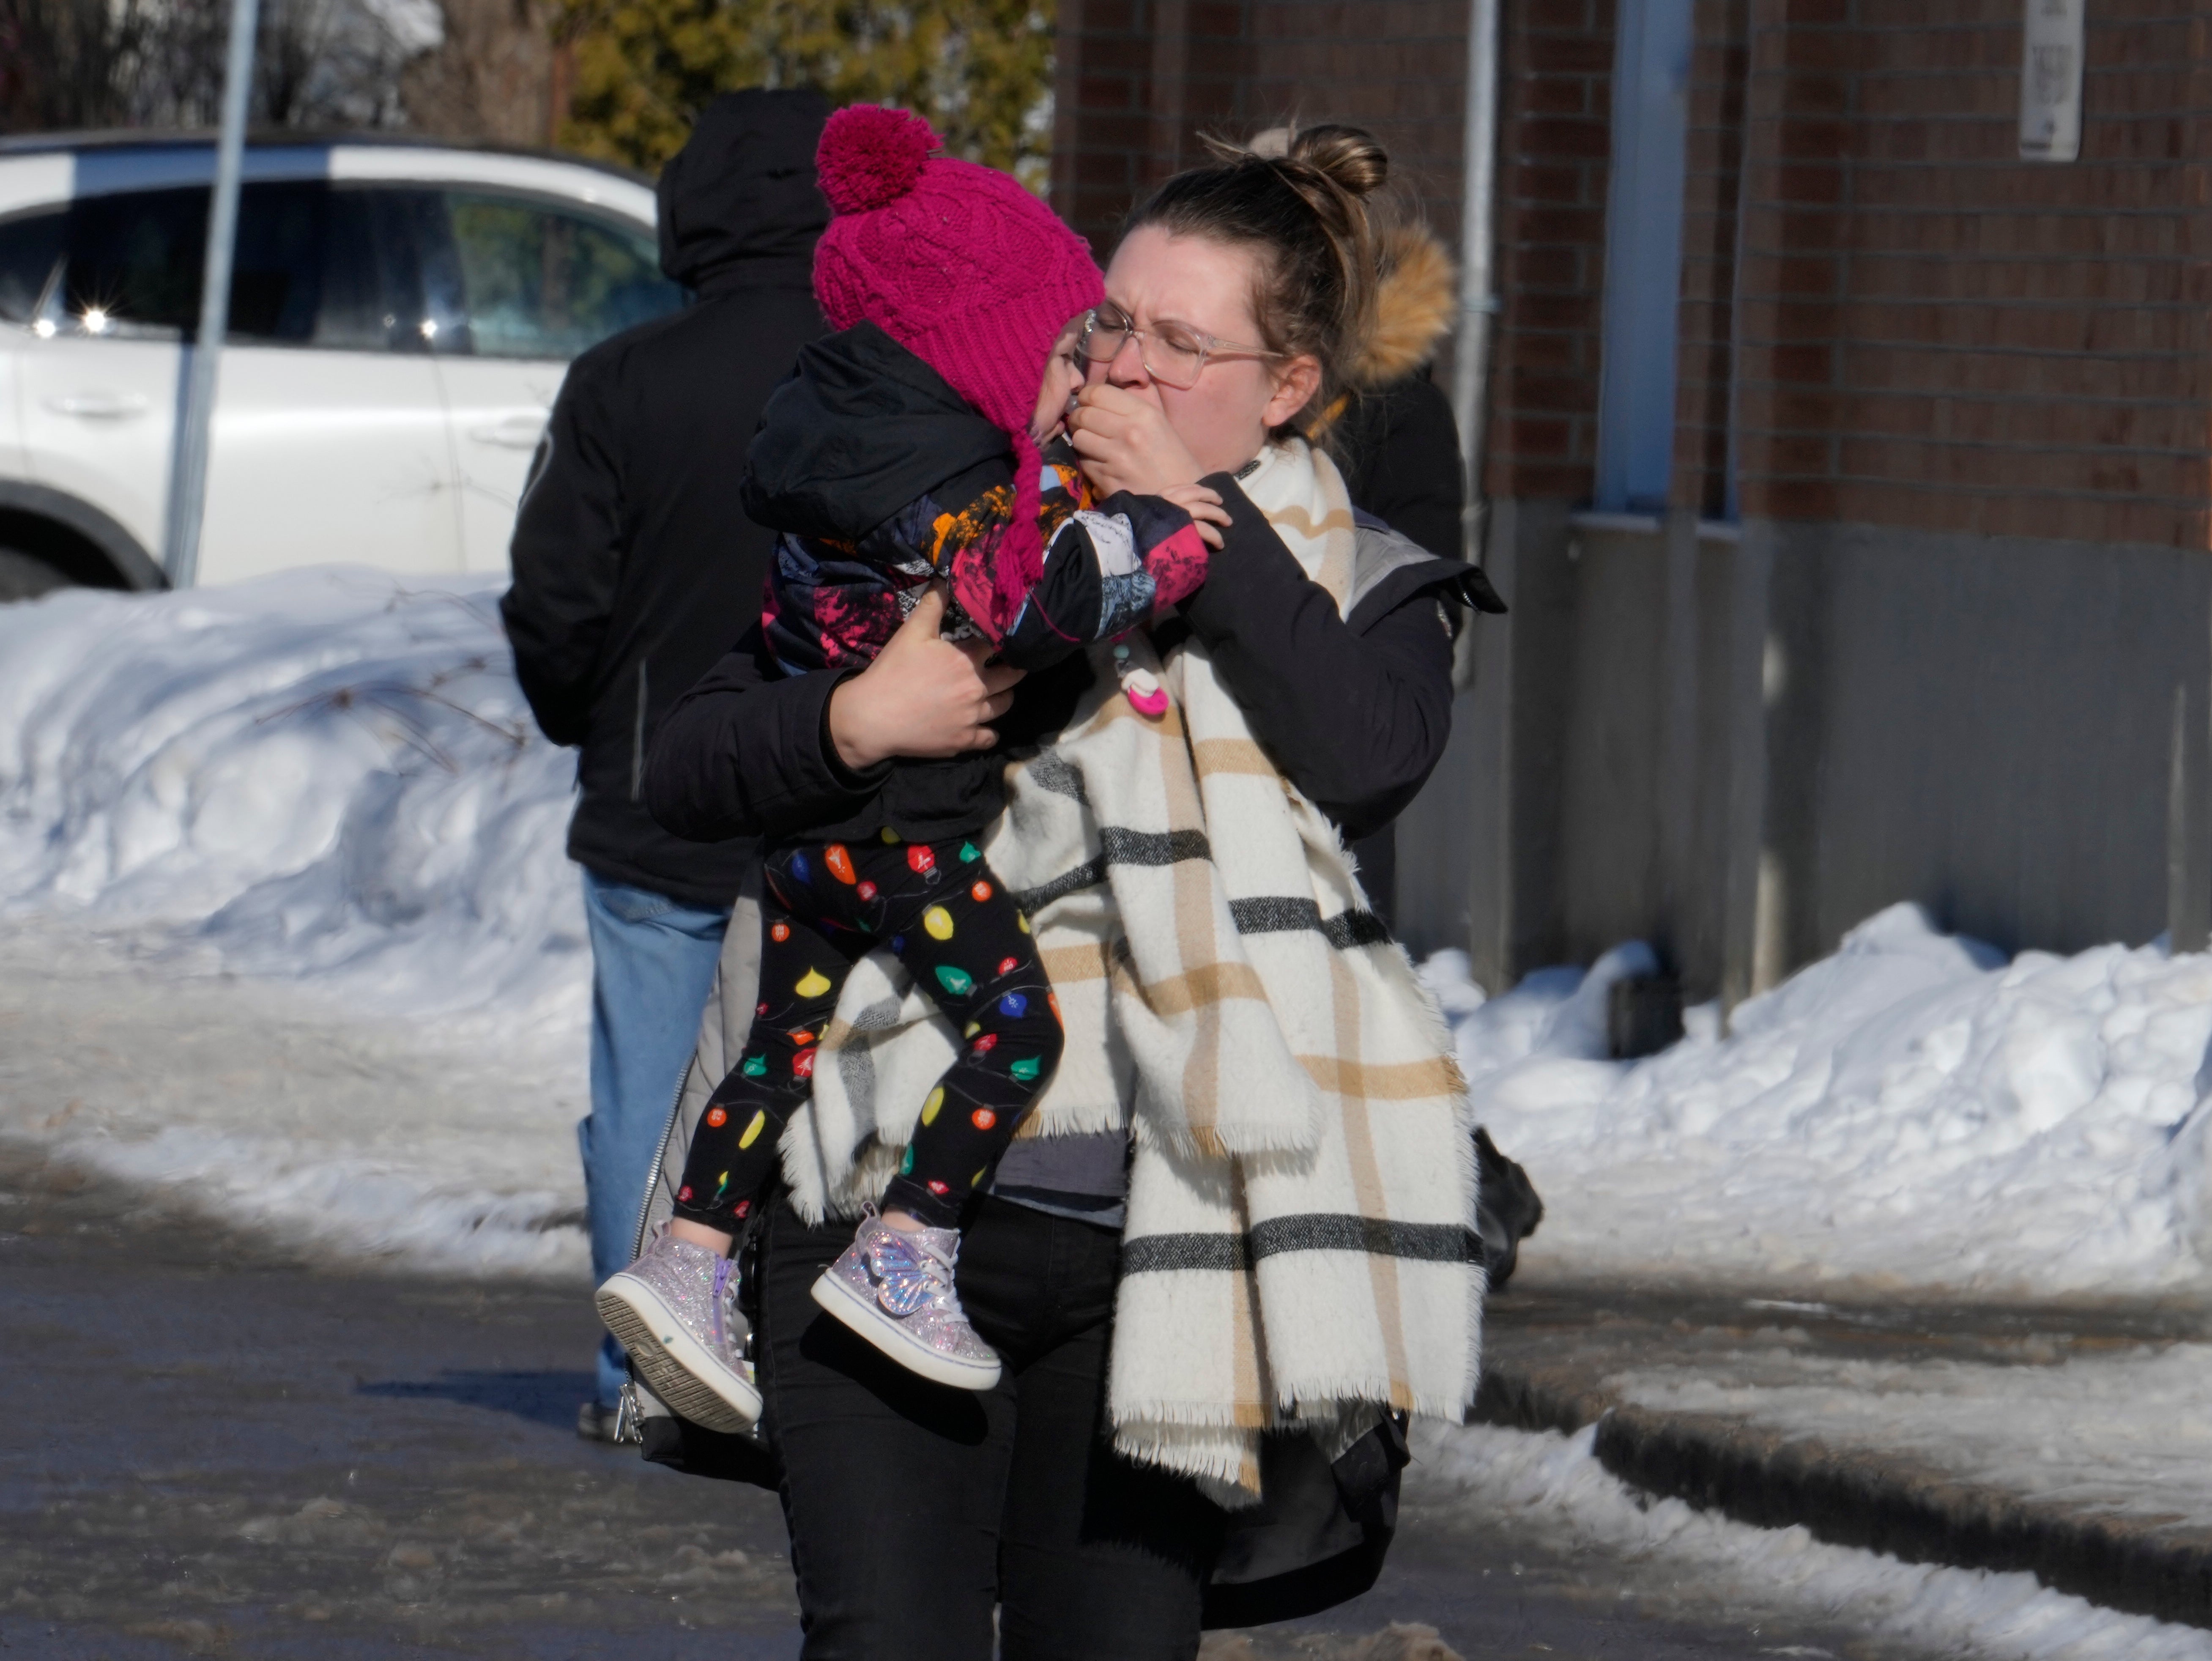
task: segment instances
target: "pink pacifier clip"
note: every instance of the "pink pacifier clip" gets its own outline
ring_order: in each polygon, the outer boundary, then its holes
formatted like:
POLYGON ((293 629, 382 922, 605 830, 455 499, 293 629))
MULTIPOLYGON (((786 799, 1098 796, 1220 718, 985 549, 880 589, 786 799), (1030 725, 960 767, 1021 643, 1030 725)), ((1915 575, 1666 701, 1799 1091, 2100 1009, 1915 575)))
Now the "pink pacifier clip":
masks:
POLYGON ((1125 643, 1117 643, 1112 648, 1123 693, 1132 708, 1142 715, 1155 719, 1164 716, 1169 707, 1169 697, 1157 678, 1147 670, 1128 664, 1129 648, 1125 643))

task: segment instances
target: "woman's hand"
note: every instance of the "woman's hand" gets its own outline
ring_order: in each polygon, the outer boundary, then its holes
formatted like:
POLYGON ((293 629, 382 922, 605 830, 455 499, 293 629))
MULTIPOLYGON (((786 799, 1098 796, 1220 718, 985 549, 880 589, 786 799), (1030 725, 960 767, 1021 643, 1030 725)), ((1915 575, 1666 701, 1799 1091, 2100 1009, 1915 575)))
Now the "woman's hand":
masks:
POLYGON ((1174 486, 1195 484, 1202 475, 1200 465, 1158 403, 1133 391, 1102 380, 1084 386, 1067 422, 1068 435, 1086 476, 1103 496, 1121 491, 1158 496, 1174 486))
POLYGON ((940 758, 995 745, 1000 738, 987 724, 1006 713, 1023 671, 1002 666, 985 666, 993 648, 982 641, 958 644, 939 637, 947 602, 942 587, 933 583, 873 663, 832 692, 828 714, 830 736, 843 764, 859 772, 895 757, 940 758))

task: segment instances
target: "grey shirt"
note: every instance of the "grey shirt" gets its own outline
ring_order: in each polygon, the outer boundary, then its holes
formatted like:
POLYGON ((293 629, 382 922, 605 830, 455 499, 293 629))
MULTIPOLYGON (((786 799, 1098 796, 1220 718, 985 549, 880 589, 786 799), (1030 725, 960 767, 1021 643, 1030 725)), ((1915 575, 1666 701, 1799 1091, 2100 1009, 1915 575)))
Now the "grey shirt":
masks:
POLYGON ((999 1197, 1048 1214, 1068 1217, 1119 1232, 1125 1221, 1130 1141, 1127 1130, 1118 1129, 1079 1135, 1017 1140, 1000 1161, 990 1190, 999 1197))

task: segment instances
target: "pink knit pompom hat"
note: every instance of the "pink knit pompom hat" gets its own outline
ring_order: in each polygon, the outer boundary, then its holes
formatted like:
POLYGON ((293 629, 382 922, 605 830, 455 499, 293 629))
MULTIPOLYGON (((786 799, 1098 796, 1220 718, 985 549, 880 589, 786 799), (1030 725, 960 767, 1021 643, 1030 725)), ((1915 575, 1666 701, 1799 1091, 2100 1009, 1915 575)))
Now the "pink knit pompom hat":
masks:
POLYGON ((942 155, 942 142, 924 119, 904 111, 861 104, 833 113, 823 130, 817 156, 820 183, 836 213, 815 250, 814 289, 823 315, 835 330, 870 321, 927 363, 980 414, 1009 435, 1015 457, 1015 518, 995 567, 1000 616, 987 621, 1001 635, 1042 569, 1042 544, 1036 526, 1042 462, 1028 430, 1053 343, 1069 320, 1103 299, 1102 278, 1086 244, 1012 177, 994 168, 942 155))

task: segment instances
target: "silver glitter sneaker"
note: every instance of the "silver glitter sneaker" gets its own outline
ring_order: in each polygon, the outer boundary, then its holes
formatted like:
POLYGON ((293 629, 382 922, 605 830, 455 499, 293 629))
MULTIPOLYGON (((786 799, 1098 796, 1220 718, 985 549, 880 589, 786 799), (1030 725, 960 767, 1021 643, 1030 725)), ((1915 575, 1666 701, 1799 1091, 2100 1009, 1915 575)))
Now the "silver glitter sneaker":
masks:
POLYGON ((678 1415, 708 1429, 732 1433, 749 1430, 762 1415, 762 1399, 743 1353, 749 1326, 735 1305, 738 1287, 736 1263, 713 1250, 672 1238, 664 1226, 641 1258, 605 1281, 596 1294, 595 1305, 602 1321, 624 1348, 647 1387, 678 1415))
POLYGON ((884 1354, 921 1377, 958 1388, 985 1390, 997 1384, 1002 1371, 1000 1357, 970 1327, 955 1290, 954 1273, 960 1238, 956 1230, 939 1228, 905 1232, 883 1223, 872 1206, 866 1210, 853 1244, 813 1284, 812 1297, 824 1311, 884 1354))

